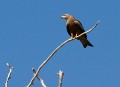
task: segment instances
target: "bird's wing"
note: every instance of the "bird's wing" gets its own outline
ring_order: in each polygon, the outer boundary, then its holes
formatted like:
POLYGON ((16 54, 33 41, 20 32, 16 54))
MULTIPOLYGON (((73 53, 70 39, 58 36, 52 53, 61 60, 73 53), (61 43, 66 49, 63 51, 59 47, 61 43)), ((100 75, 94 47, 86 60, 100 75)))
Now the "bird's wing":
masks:
POLYGON ((68 23, 66 26, 66 27, 68 34, 71 36, 69 25, 68 23))
MULTIPOLYGON (((80 21, 79 20, 75 20, 74 22, 77 28, 78 29, 82 32, 86 32, 85 31, 80 21)), ((87 37, 86 33, 85 36, 86 37, 87 37)))

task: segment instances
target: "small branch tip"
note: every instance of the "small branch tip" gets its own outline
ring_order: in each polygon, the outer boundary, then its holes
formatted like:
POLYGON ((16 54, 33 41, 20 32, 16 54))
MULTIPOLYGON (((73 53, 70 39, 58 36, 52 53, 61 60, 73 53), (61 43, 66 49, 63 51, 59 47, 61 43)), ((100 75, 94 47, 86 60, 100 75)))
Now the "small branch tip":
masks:
POLYGON ((64 74, 63 71, 60 70, 57 74, 58 74, 59 78, 59 82, 58 87, 62 87, 62 82, 64 74))
POLYGON ((8 87, 8 82, 11 77, 13 67, 8 63, 6 63, 7 65, 10 69, 10 70, 6 79, 5 86, 6 87, 8 87))

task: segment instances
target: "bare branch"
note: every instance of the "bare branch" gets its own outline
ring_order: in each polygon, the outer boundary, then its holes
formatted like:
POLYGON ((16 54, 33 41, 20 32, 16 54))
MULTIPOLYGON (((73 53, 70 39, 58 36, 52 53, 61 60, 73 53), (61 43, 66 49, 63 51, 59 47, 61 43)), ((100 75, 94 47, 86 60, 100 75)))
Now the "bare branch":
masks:
POLYGON ((57 73, 59 77, 59 83, 58 87, 62 87, 62 82, 64 74, 64 72, 60 70, 59 73, 57 73))
MULTIPOLYGON (((41 69, 51 58, 59 49, 67 43, 75 39, 77 39, 75 38, 70 39, 72 38, 68 39, 65 41, 60 45, 47 57, 45 61, 43 61, 43 62, 38 68, 36 72, 32 78, 29 83, 26 87, 30 87, 37 76, 41 69)), ((100 23, 100 19, 92 28, 85 32, 84 32, 77 37, 78 39, 78 37, 82 37, 81 36, 90 32, 100 23)))
POLYGON ((11 69, 10 70, 6 79, 5 87, 8 87, 8 82, 11 77, 10 78, 12 71, 13 67, 9 64, 7 62, 7 66, 11 69))
MULTIPOLYGON (((37 75, 37 77, 40 82, 42 86, 42 87, 46 87, 46 84, 45 86, 44 80, 37 75)), ((34 68, 32 68, 32 70, 34 73, 35 75, 36 72, 34 68)))

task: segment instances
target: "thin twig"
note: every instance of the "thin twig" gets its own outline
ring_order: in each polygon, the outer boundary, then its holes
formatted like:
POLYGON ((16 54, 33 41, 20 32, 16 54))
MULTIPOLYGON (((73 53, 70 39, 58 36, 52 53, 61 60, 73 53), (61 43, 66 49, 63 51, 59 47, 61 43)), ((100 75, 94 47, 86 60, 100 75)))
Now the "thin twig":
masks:
POLYGON ((7 66, 11 69, 10 70, 6 79, 5 86, 6 87, 8 87, 8 82, 11 77, 10 78, 12 71, 13 67, 9 64, 7 62, 7 66))
POLYGON ((59 73, 57 73, 59 77, 59 82, 58 87, 62 87, 62 82, 64 74, 64 72, 60 70, 59 73))
MULTIPOLYGON (((44 80, 37 75, 37 77, 40 82, 42 86, 42 87, 46 87, 46 84, 45 86, 44 80)), ((34 68, 32 68, 32 70, 34 73, 35 75, 36 72, 34 68)))
MULTIPOLYGON (((72 38, 68 39, 65 41, 60 45, 47 57, 45 61, 43 61, 43 62, 38 68, 36 72, 36 74, 34 74, 34 75, 27 86, 25 87, 30 87, 37 76, 41 69, 51 58, 59 49, 67 43, 75 39, 77 39, 75 38, 70 39, 72 38)), ((100 23, 100 19, 92 28, 85 32, 84 32, 77 37, 78 39, 78 37, 82 37, 81 36, 90 32, 100 23)))

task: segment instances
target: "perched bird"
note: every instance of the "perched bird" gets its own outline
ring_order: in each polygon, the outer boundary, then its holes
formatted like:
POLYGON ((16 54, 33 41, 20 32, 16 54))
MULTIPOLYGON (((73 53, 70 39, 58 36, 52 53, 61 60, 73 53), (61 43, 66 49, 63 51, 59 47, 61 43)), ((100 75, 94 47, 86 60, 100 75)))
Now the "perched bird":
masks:
MULTIPOLYGON (((76 20, 73 16, 68 14, 63 14, 65 15, 61 16, 62 19, 66 19, 66 26, 68 34, 72 37, 70 38, 75 38, 82 33, 85 32, 85 31, 81 23, 79 22, 81 21, 76 20)), ((84 49, 85 48, 88 46, 94 47, 93 46, 87 39, 87 35, 85 34, 80 37, 76 39, 80 40, 83 45, 84 49)))

